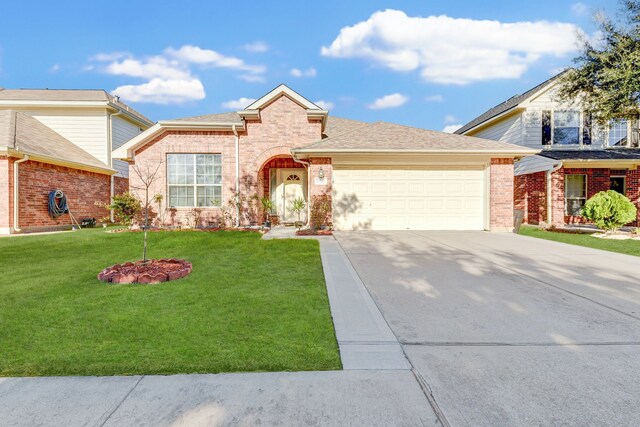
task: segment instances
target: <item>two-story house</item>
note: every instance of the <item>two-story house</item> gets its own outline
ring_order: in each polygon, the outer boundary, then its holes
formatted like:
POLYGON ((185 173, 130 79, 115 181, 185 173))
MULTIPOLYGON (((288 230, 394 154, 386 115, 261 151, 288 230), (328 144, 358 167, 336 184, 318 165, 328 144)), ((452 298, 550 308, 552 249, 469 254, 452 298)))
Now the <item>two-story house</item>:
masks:
POLYGON ((622 120, 611 122, 604 128, 597 126, 591 113, 582 109, 577 103, 567 104, 557 100, 558 75, 524 93, 513 97, 487 111, 460 128, 454 133, 506 142, 541 150, 538 155, 524 158, 514 165, 514 208, 524 210, 524 222, 535 224, 543 223, 558 226, 574 223, 582 223, 581 210, 586 200, 598 192, 613 189, 625 195, 636 205, 640 205, 640 138, 637 120, 622 120))
POLYGON ((0 233, 5 234, 22 230, 36 230, 70 226, 71 222, 70 214, 53 219, 48 212, 48 193, 54 189, 61 189, 67 196, 70 211, 77 217, 104 217, 107 212, 95 205, 107 203, 113 195, 128 190, 128 164, 112 158, 111 152, 151 126, 153 122, 103 90, 68 90, 0 89, 0 233))

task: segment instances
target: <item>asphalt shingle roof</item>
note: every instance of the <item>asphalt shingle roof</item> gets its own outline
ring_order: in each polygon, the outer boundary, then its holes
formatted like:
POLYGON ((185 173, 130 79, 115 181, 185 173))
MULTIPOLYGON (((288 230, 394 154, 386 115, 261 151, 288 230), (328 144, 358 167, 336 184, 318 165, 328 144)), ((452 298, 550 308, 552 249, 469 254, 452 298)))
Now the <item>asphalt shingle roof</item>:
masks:
POLYGON ((36 119, 27 114, 11 110, 0 110, 0 147, 6 147, 27 154, 39 155, 104 169, 110 169, 107 165, 51 129, 36 119))
POLYGON ((519 95, 514 96, 490 109, 480 115, 458 129, 454 133, 459 134, 463 134, 469 130, 487 121, 516 107, 538 91, 548 86, 565 72, 564 71, 545 81, 533 88, 519 95))
POLYGON ((543 151, 538 155, 556 160, 640 160, 640 149, 632 149, 626 148, 616 149, 610 148, 612 149, 598 150, 547 150, 543 151))
POLYGON ((148 118, 119 100, 112 95, 101 89, 0 89, 0 101, 45 101, 90 102, 111 102, 127 112, 141 120, 150 123, 154 122, 148 118))
POLYGON ((242 125, 243 121, 241 116, 235 112, 224 112, 226 113, 221 113, 202 115, 197 116, 185 117, 175 119, 167 120, 165 121, 178 122, 191 122, 195 123, 199 122, 206 123, 236 123, 242 125))
POLYGON ((528 155, 533 150, 529 148, 486 139, 453 134, 383 122, 374 123, 355 127, 351 131, 334 136, 294 149, 295 152, 364 151, 416 152, 429 151, 496 151, 521 152, 528 155))

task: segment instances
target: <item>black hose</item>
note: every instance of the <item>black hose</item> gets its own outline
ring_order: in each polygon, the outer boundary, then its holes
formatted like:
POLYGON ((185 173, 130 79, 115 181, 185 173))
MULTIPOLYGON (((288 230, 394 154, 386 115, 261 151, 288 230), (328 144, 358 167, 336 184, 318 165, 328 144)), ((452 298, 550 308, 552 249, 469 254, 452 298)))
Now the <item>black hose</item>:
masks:
POLYGON ((49 192, 48 205, 49 214, 53 218, 57 218, 63 214, 68 212, 67 200, 65 194, 60 190, 53 190, 49 192))

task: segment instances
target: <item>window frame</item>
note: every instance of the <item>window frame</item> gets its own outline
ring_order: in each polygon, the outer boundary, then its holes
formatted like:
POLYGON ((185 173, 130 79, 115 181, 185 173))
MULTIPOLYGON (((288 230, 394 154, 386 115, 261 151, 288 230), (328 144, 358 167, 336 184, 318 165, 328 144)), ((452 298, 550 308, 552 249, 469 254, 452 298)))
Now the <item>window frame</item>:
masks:
POLYGON ((569 200, 583 200, 581 207, 583 207, 588 197, 588 174, 566 174, 564 177, 564 208, 565 216, 577 216, 581 217, 581 214, 574 214, 569 212, 568 205, 569 200), (568 198, 567 193, 568 177, 575 177, 578 176, 583 176, 583 197, 574 197, 568 198))
POLYGON ((617 121, 624 121, 626 125, 626 145, 611 145, 611 138, 612 122, 615 120, 610 120, 607 126, 607 132, 606 136, 607 140, 606 143, 607 147, 616 148, 631 148, 631 142, 633 129, 631 127, 632 121, 625 118, 617 121))
MULTIPOLYGON (((582 110, 560 109, 552 109, 551 112, 551 146, 566 147, 570 147, 583 146, 583 123, 584 119, 582 110), (560 144, 555 141, 556 131, 556 114, 560 112, 574 112, 578 115, 577 119, 578 123, 577 129, 578 129, 578 144, 560 144)), ((564 128, 574 128, 573 127, 561 127, 564 128)))
POLYGON ((165 154, 166 164, 166 185, 167 207, 172 209, 219 208, 222 204, 222 191, 224 179, 224 170, 222 153, 216 152, 171 152, 165 154), (172 155, 192 156, 193 162, 193 184, 170 184, 170 173, 169 169, 170 165, 169 158, 172 155), (214 168, 219 165, 215 161, 215 157, 218 156, 220 160, 219 164, 220 170, 220 184, 198 184, 197 175, 197 155, 214 156, 214 168), (220 204, 216 205, 198 206, 198 187, 220 187, 220 204), (171 204, 171 187, 193 188, 193 204, 188 206, 176 206, 171 204))

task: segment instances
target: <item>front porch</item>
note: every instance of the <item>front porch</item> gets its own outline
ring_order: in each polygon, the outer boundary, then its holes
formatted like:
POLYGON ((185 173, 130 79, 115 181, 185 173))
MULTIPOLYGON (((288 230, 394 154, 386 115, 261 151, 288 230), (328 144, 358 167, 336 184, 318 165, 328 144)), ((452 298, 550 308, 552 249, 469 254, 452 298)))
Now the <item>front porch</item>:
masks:
POLYGON ((259 174, 260 178, 260 186, 259 191, 262 197, 270 199, 273 204, 273 208, 270 214, 274 222, 284 224, 299 221, 306 223, 307 218, 308 188, 307 170, 303 164, 294 161, 291 156, 283 156, 273 158, 265 163, 260 170, 259 174), (305 208, 298 213, 293 209, 295 200, 303 200, 305 204, 305 208))

